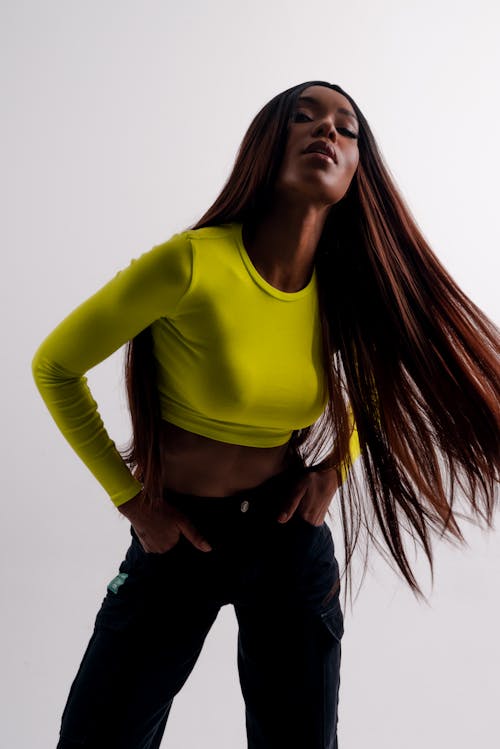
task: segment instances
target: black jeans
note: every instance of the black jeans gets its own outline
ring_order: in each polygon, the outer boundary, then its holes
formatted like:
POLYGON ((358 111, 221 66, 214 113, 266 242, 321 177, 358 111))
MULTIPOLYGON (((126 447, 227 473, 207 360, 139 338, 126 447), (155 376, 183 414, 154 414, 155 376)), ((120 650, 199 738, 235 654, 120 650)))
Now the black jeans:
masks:
POLYGON ((284 526, 276 521, 278 511, 297 473, 290 469, 253 488, 222 498, 202 497, 165 491, 165 498, 187 513, 214 548, 208 552, 198 550, 182 535, 174 547, 163 554, 145 553, 131 526, 132 541, 116 577, 110 584, 95 621, 94 630, 68 697, 63 715, 58 749, 85 747, 95 749, 157 749, 160 745, 174 697, 180 691, 196 663, 206 637, 222 605, 233 604, 238 622, 238 672, 245 705, 248 749, 337 749, 337 718, 343 621, 338 592, 324 602, 339 574, 331 533, 326 523, 315 527, 297 513, 284 526))

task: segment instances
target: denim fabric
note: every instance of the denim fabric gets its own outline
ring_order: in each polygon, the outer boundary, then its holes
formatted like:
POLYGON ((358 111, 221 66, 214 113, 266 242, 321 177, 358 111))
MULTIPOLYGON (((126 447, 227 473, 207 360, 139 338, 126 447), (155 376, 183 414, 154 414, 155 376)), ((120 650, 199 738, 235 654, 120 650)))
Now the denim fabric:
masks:
POLYGON ((97 614, 94 630, 71 689, 62 718, 59 748, 84 747, 95 749, 158 749, 174 698, 190 675, 221 606, 233 605, 238 623, 238 671, 245 704, 248 749, 337 749, 337 723, 343 619, 338 592, 330 599, 327 595, 340 574, 328 525, 313 526, 297 513, 285 524, 278 524, 276 517, 297 473, 292 468, 253 488, 224 498, 200 497, 167 491, 164 498, 182 508, 213 546, 212 552, 201 552, 181 535, 178 543, 164 554, 146 554, 131 526, 132 541, 97 614))

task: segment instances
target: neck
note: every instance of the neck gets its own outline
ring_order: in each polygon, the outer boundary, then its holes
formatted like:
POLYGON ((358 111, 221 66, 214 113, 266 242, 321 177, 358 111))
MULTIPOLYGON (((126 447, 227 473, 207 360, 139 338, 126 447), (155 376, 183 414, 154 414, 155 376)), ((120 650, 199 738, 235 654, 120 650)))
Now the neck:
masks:
POLYGON ((266 281, 275 287, 286 292, 297 292, 308 284, 312 276, 316 250, 326 218, 328 210, 312 208, 302 211, 294 211, 285 208, 276 208, 249 224, 244 224, 242 231, 245 248, 253 264, 266 281))

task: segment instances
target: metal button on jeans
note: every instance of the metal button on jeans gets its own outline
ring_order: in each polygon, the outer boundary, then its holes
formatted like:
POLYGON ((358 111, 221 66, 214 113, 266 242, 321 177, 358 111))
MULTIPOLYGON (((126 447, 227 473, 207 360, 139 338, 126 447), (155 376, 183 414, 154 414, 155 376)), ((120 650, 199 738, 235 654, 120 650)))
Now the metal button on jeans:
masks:
POLYGON ((249 503, 247 500, 243 500, 240 506, 241 513, 242 512, 247 512, 247 511, 249 507, 249 503))

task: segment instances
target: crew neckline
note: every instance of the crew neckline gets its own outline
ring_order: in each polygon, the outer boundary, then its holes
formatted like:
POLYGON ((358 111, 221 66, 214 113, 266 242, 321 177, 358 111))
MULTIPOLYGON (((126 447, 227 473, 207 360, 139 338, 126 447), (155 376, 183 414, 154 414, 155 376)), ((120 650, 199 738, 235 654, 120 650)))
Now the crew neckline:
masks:
POLYGON ((273 286, 261 275, 253 264, 251 259, 244 245, 242 231, 243 227, 243 223, 234 223, 234 229, 239 251, 242 259, 250 275, 253 279, 264 291, 278 299, 285 301, 294 301, 310 294, 316 286, 316 268, 314 267, 310 281, 304 288, 294 292, 287 292, 273 286))

